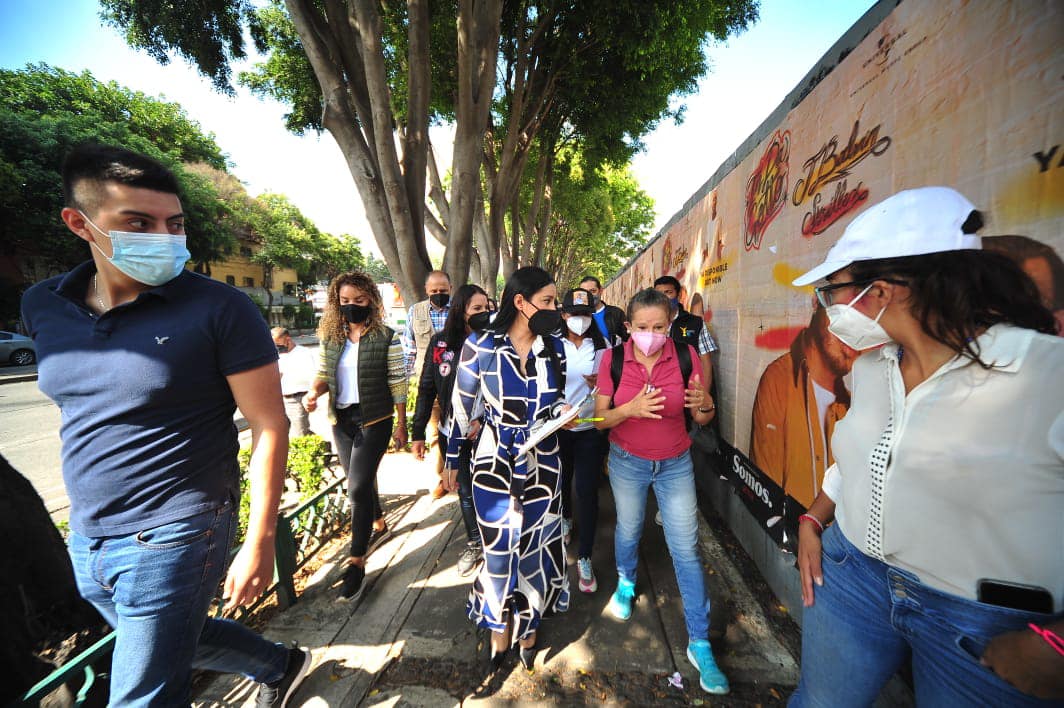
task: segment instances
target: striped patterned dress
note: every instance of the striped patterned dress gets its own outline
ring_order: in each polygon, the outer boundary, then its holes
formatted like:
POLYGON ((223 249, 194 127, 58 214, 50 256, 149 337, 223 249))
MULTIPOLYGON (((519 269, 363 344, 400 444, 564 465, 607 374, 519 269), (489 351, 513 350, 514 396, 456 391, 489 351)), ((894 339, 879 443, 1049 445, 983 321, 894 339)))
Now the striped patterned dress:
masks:
MULTIPOLYGON (((475 447, 472 472, 473 500, 482 539, 485 561, 474 580, 467 605, 468 616, 476 625, 503 632, 510 612, 514 618, 513 643, 535 631, 544 613, 568 610, 569 598, 561 524, 560 465, 556 435, 547 437, 526 454, 517 453, 535 425, 550 416, 550 406, 563 397, 562 383, 541 338, 536 336, 526 364, 526 375, 521 373, 519 358, 507 334, 488 331, 471 335, 462 348, 453 394, 451 431, 448 436, 447 466, 456 470, 458 450, 471 422, 483 412, 483 428, 475 447)), ((553 347, 564 377, 565 357, 561 340, 553 336, 545 339, 553 347)))

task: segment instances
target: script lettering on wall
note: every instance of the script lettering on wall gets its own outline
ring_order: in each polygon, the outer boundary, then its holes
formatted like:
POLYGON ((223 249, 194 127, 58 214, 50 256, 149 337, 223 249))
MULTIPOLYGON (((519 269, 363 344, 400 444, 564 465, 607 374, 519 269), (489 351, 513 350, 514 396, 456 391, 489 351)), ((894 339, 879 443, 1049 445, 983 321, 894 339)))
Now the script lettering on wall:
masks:
POLYGON ((746 184, 744 231, 744 243, 746 251, 759 249, 766 229, 771 222, 781 211, 786 200, 790 141, 790 132, 777 130, 772 137, 761 159, 746 184))
POLYGON ((847 180, 856 166, 870 156, 881 156, 891 146, 891 137, 880 134, 881 124, 862 134, 859 120, 855 120, 851 133, 845 145, 840 149, 838 135, 832 136, 819 150, 803 163, 803 175, 796 181, 791 203, 798 207, 809 201, 809 209, 802 221, 802 234, 808 237, 822 233, 836 221, 868 200, 870 191, 860 182, 850 190, 847 180), (825 202, 825 190, 834 183, 835 189, 830 199, 825 202))

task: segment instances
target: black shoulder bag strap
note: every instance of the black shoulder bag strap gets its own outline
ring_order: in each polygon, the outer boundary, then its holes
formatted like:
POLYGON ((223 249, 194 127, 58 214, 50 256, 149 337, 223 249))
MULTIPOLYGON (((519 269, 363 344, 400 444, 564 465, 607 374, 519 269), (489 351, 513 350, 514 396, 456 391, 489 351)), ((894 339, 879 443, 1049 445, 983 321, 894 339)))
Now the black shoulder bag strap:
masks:
POLYGON ((566 373, 561 364, 555 344, 558 340, 552 336, 542 337, 544 343, 544 347, 555 371, 558 381, 559 398, 564 397, 566 386, 566 373))

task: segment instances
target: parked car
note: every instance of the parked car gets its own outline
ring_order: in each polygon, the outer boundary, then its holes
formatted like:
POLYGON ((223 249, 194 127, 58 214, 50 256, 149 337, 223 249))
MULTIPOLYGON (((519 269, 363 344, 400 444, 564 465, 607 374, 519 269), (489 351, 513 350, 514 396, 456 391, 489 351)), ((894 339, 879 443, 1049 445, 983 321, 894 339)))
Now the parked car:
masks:
POLYGON ((0 331, 0 363, 7 363, 17 366, 31 365, 37 361, 35 343, 29 337, 8 331, 0 331))

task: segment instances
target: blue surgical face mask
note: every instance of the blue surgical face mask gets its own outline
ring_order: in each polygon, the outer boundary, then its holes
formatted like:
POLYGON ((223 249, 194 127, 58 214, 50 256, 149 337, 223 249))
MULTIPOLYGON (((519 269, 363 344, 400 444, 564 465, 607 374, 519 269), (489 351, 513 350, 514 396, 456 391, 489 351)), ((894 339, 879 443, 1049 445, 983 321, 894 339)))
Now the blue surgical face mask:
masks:
POLYGON ((166 283, 178 276, 191 255, 186 246, 186 238, 184 234, 179 235, 112 231, 105 233, 81 212, 86 221, 99 233, 108 237, 112 244, 112 257, 107 257, 99 247, 93 244, 107 260, 119 270, 134 280, 150 286, 158 286, 166 283))

